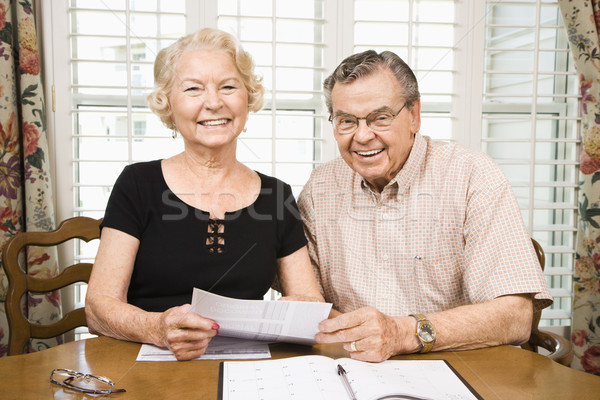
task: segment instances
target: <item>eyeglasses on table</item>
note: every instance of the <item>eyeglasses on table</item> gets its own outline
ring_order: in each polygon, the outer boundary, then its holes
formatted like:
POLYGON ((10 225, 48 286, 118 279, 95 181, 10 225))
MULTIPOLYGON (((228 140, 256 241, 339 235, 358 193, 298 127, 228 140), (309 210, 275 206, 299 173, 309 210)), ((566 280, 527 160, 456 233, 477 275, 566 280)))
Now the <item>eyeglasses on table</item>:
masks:
POLYGON ((52 371, 50 377, 50 382, 69 389, 88 394, 108 394, 127 391, 124 389, 115 389, 113 381, 105 377, 91 374, 86 374, 68 369, 57 368, 52 371))

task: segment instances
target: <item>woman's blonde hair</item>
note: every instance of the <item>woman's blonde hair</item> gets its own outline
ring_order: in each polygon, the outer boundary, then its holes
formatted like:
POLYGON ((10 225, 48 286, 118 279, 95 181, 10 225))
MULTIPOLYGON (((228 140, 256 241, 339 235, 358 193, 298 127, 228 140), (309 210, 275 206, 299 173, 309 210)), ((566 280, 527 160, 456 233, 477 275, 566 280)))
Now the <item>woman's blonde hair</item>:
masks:
POLYGON ((204 28, 198 32, 182 37, 170 46, 163 49, 158 53, 154 65, 154 79, 155 83, 153 91, 147 97, 150 109, 159 116, 162 122, 170 129, 177 129, 171 118, 171 109, 169 98, 175 77, 176 63, 186 51, 194 49, 205 49, 225 52, 231 56, 248 92, 248 107, 249 111, 257 112, 263 107, 264 88, 261 83, 262 79, 254 73, 254 63, 250 54, 244 50, 238 40, 231 34, 212 28, 204 28))

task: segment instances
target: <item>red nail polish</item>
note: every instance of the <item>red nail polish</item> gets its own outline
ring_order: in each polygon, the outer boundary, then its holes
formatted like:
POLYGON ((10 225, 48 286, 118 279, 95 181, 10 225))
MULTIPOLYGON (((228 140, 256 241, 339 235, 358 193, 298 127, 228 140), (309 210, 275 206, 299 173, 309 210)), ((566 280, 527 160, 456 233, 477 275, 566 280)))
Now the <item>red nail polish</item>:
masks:
POLYGON ((220 326, 216 323, 214 323, 211 328, 211 329, 216 330, 218 331, 220 328, 220 326))

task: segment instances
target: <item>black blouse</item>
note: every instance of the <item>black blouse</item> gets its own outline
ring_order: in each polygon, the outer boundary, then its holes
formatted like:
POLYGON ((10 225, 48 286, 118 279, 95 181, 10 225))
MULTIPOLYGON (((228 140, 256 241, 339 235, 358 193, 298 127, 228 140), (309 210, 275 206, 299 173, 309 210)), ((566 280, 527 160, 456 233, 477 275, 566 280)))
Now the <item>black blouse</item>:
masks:
POLYGON ((181 201, 168 187, 162 173, 161 160, 128 165, 120 175, 111 193, 101 228, 110 227, 127 233, 139 239, 140 243, 127 296, 129 303, 148 311, 163 311, 169 308, 191 302, 192 289, 196 287, 221 295, 243 299, 262 299, 274 280, 277 269, 277 259, 293 253, 307 244, 297 207, 290 186, 279 180, 259 173, 261 181, 261 192, 254 203, 238 211, 226 213, 224 220, 211 220, 207 212, 195 208, 181 201))

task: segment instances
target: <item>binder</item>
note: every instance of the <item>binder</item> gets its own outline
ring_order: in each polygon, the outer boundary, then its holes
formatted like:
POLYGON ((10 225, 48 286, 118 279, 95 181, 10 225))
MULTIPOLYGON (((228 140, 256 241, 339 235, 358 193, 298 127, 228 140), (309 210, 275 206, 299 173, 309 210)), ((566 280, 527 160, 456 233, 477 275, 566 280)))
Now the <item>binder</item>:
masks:
POLYGON ((237 361, 225 361, 220 363, 218 395, 219 400, 274 399, 282 400, 291 399, 352 399, 353 394, 357 400, 403 399, 440 399, 448 398, 465 400, 482 398, 460 374, 446 360, 389 360, 379 363, 369 363, 346 358, 334 359, 324 356, 300 356, 273 360, 237 361), (338 373, 338 365, 343 366, 350 388, 348 388, 338 373))

